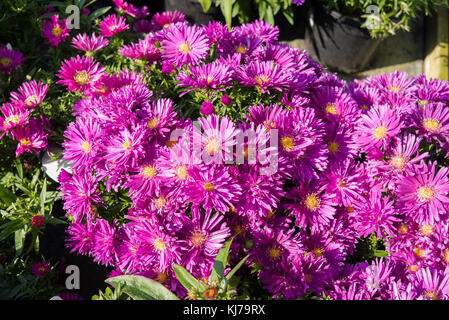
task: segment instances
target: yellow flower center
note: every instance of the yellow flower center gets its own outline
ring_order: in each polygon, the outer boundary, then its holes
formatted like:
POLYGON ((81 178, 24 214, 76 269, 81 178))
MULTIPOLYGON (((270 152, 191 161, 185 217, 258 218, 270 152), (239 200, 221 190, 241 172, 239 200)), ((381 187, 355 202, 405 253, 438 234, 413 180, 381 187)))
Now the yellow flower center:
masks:
POLYGON ((92 149, 92 147, 90 143, 86 141, 85 140, 82 144, 82 149, 85 153, 89 153, 92 149))
POLYGON ((421 249, 421 247, 420 246, 416 247, 413 251, 418 257, 422 258, 426 251, 426 250, 421 249))
POLYGON ((19 141, 21 145, 25 145, 26 146, 31 144, 31 141, 25 138, 21 138, 23 139, 19 139, 21 140, 19 141))
POLYGON ((320 206, 320 199, 314 194, 308 194, 305 199, 304 204, 309 210, 313 211, 317 210, 320 206))
POLYGON ((5 67, 9 67, 12 63, 12 59, 6 57, 2 57, 4 58, 0 59, 0 63, 5 67))
POLYGON ((206 182, 203 187, 205 187, 203 188, 207 191, 211 191, 214 190, 214 186, 209 182, 206 182))
POLYGON ((39 97, 37 95, 33 95, 28 97, 24 101, 26 105, 30 106, 37 103, 39 101, 39 97))
POLYGON ((390 89, 390 91, 395 92, 397 93, 401 91, 402 89, 396 86, 391 86, 390 89))
POLYGON ((317 257, 321 257, 323 254, 323 249, 321 248, 314 248, 313 250, 313 254, 317 257))
POLYGON ((329 113, 335 115, 339 114, 338 113, 336 108, 333 104, 329 103, 325 108, 325 112, 328 114, 329 113))
POLYGON ((131 147, 131 145, 129 140, 127 140, 123 142, 122 147, 124 150, 129 150, 131 147))
POLYGON ((207 78, 207 84, 209 84, 214 80, 213 76, 209 75, 207 78))
POLYGON ((306 283, 310 283, 312 280, 312 276, 311 275, 306 273, 305 275, 306 283))
POLYGON ((203 245, 207 238, 205 234, 204 234, 200 231, 193 231, 191 235, 190 240, 194 246, 199 247, 203 245))
POLYGON ((273 247, 269 249, 268 253, 270 258, 273 260, 279 259, 281 257, 281 253, 282 254, 280 249, 275 247, 273 247))
POLYGON ((62 29, 60 27, 56 26, 55 26, 52 31, 53 35, 57 37, 57 36, 61 35, 62 31, 62 29))
POLYGON ((154 200, 154 204, 156 208, 156 209, 160 209, 164 207, 166 205, 167 201, 165 197, 163 196, 161 196, 159 197, 154 200))
POLYGON ((185 166, 180 166, 176 168, 176 174, 179 180, 186 180, 189 176, 187 169, 185 166))
POLYGON ((6 117, 3 123, 3 126, 7 127, 12 123, 16 124, 19 123, 20 119, 19 116, 15 115, 11 115, 11 116, 6 117))
POLYGON ((328 144, 328 148, 331 153, 336 153, 339 149, 339 147, 337 143, 336 142, 332 142, 328 144))
POLYGON ((449 265, 449 249, 445 249, 443 253, 443 258, 447 265, 448 263, 449 265))
POLYGON ((156 176, 158 172, 156 168, 154 166, 148 165, 146 167, 145 165, 141 171, 141 174, 147 179, 151 179, 155 177, 156 176))
POLYGON ((255 77, 255 81, 260 85, 265 84, 263 83, 267 83, 271 80, 270 79, 268 76, 262 75, 261 76, 257 76, 255 77))
POLYGON ((205 148, 208 153, 208 154, 212 155, 218 151, 221 146, 221 144, 219 140, 215 138, 210 138, 205 145, 205 148))
POLYGON ((423 235, 428 237, 432 235, 433 230, 433 226, 431 225, 422 225, 420 228, 421 232, 423 235))
POLYGON ((217 292, 218 293, 216 288, 207 288, 204 292, 204 296, 207 300, 211 300, 213 299, 217 296, 217 292))
POLYGON ((425 293, 426 297, 431 299, 433 300, 437 300, 439 299, 437 294, 436 294, 433 292, 428 291, 428 292, 425 293))
POLYGON ((292 149, 294 146, 294 142, 292 138, 287 136, 288 137, 284 137, 281 139, 281 143, 283 147, 287 152, 292 150, 292 149))
POLYGON ((188 53, 192 50, 191 49, 188 43, 187 42, 183 43, 183 44, 179 46, 179 51, 180 51, 187 54, 188 53))
POLYGON ((354 211, 353 207, 349 205, 346 209, 348 213, 350 213, 354 212, 354 211))
POLYGON ((165 250, 166 248, 166 243, 162 240, 158 238, 153 241, 153 245, 155 249, 161 252, 165 250))
POLYGON ((409 270, 413 272, 417 272, 419 269, 419 267, 418 266, 413 264, 414 265, 410 265, 408 268, 409 270))
POLYGON ((429 118, 431 119, 424 119, 422 123, 423 126, 425 130, 432 132, 434 132, 438 131, 441 127, 442 126, 440 122, 436 119, 429 118))
POLYGON ((77 71, 74 77, 75 82, 80 85, 86 85, 88 84, 90 79, 90 75, 84 70, 80 71, 77 71))
POLYGON ((245 46, 239 45, 241 46, 239 46, 234 50, 238 53, 244 53, 248 50, 247 49, 245 46))
POLYGON ((369 107, 366 105, 362 105, 361 108, 363 110, 367 110, 369 107))
POLYGON ((408 226, 405 224, 401 224, 398 230, 399 233, 402 234, 407 234, 408 230, 408 226))
POLYGON ((427 186, 422 186, 418 188, 417 193, 418 199, 421 201, 428 201, 432 199, 434 197, 435 193, 433 189, 427 186))
POLYGON ((381 126, 376 128, 373 130, 373 135, 376 139, 380 140, 384 138, 387 134, 387 128, 385 126, 381 126))
POLYGON ((156 117, 153 118, 147 121, 147 127, 151 130, 155 129, 159 123, 160 121, 160 119, 156 117))
POLYGON ((162 272, 158 272, 157 275, 157 281, 161 283, 165 283, 167 281, 168 277, 168 275, 166 273, 162 272))
POLYGON ((403 170, 405 167, 407 163, 407 161, 404 156, 400 155, 394 155, 390 160, 390 162, 389 162, 392 167, 399 170, 403 170))

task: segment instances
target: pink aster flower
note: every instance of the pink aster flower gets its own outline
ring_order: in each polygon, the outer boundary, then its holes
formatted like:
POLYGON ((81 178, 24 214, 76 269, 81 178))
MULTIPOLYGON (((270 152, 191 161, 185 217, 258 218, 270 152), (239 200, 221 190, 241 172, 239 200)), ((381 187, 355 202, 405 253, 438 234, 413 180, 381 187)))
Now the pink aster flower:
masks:
POLYGON ((109 40, 104 38, 101 36, 96 37, 95 33, 92 33, 90 37, 85 33, 81 34, 79 34, 75 37, 72 40, 72 47, 74 47, 89 54, 90 54, 99 50, 109 45, 109 40))
POLYGON ((92 162, 100 148, 102 134, 102 130, 99 124, 93 119, 89 117, 87 118, 78 118, 76 122, 70 123, 64 134, 66 141, 63 142, 64 152, 64 158, 74 165, 76 167, 88 167, 92 162))
POLYGON ((334 207, 335 203, 334 201, 335 195, 324 192, 325 186, 308 182, 292 189, 286 197, 294 202, 285 204, 285 207, 290 213, 296 217, 295 223, 301 227, 309 226, 313 230, 321 230, 330 224, 330 222, 336 211, 334 207))
POLYGON ((10 49, 5 46, 0 46, 0 72, 5 73, 10 75, 11 71, 16 71, 17 69, 22 63, 25 59, 20 51, 10 49))
POLYGON ((35 263, 32 267, 32 273, 37 277, 41 277, 48 273, 48 272, 50 269, 50 264, 44 261, 42 261, 35 263))
POLYGON ((143 141, 145 133, 142 127, 137 127, 132 130, 125 129, 121 130, 118 134, 111 136, 106 146, 106 154, 104 157, 106 161, 115 167, 119 166, 120 167, 125 166, 136 167, 138 159, 144 156, 143 141))
POLYGON ((116 230, 115 223, 112 225, 107 221, 103 219, 96 219, 95 224, 92 228, 91 248, 90 252, 93 257, 94 262, 98 262, 103 265, 107 266, 113 263, 115 254, 116 236, 116 230))
POLYGON ((34 80, 29 82, 25 82, 18 88, 18 92, 11 92, 11 99, 14 103, 18 103, 22 104, 27 107, 32 108, 40 104, 44 99, 50 86, 41 82, 37 82, 34 80))
POLYGON ((39 153, 43 149, 47 147, 47 139, 48 133, 45 132, 43 123, 37 119, 33 118, 29 120, 29 125, 25 126, 21 126, 15 127, 12 133, 14 139, 19 142, 17 148, 16 153, 16 157, 18 157, 24 152, 31 152, 39 153))
POLYGON ((419 105, 412 111, 411 118, 411 123, 414 127, 418 129, 418 133, 422 134, 429 142, 431 138, 435 138, 438 142, 440 137, 448 141, 449 139, 449 108, 447 108, 446 104, 440 103, 428 103, 423 106, 419 105))
POLYGON ((145 6, 140 9, 132 4, 129 3, 123 0, 113 0, 114 4, 118 7, 116 9, 119 13, 123 13, 127 14, 132 17, 138 19, 143 18, 149 15, 148 8, 149 7, 145 6))
POLYGON ((174 11, 167 11, 160 13, 158 13, 154 14, 151 20, 154 29, 157 30, 168 27, 171 24, 185 21, 185 15, 181 12, 176 10, 174 11))
POLYGON ((23 126, 28 122, 28 118, 33 110, 26 109, 22 107, 22 105, 7 103, 2 106, 0 110, 2 114, 0 117, 0 131, 3 131, 0 136, 0 138, 9 133, 14 128, 18 126, 23 126))
POLYGON ((232 121, 226 116, 220 119, 220 117, 216 115, 211 115, 206 118, 199 118, 198 121, 201 127, 200 128, 194 127, 193 129, 194 155, 199 162, 202 159, 204 163, 209 164, 213 162, 220 165, 223 161, 232 160, 233 151, 232 153, 233 146, 237 143, 235 137, 238 133, 232 121))
POLYGON ((160 49, 156 45, 156 41, 152 34, 147 34, 144 39, 140 39, 137 43, 133 43, 129 45, 125 45, 120 48, 119 52, 122 56, 145 61, 150 64, 160 59, 161 55, 160 49))
POLYGON ((180 87, 187 87, 187 90, 182 93, 181 96, 190 91, 205 89, 206 91, 213 90, 224 90, 226 86, 228 86, 232 78, 233 72, 229 67, 215 60, 214 62, 197 66, 193 66, 183 73, 180 73, 177 77, 180 87))
POLYGON ((437 300, 441 299, 446 300, 449 296, 449 273, 446 271, 442 271, 434 269, 428 268, 423 268, 417 272, 416 279, 417 284, 423 298, 427 300, 437 300))
POLYGON ((397 217, 398 213, 394 206, 394 202, 389 200, 387 197, 382 197, 380 193, 376 191, 372 191, 366 199, 362 200, 354 205, 356 218, 355 227, 356 230, 361 237, 366 237, 373 233, 378 238, 384 237, 384 233, 392 237, 395 233, 393 225, 401 220, 397 217))
POLYGON ((97 89, 100 80, 104 74, 105 69, 98 62, 87 56, 80 57, 79 55, 68 60, 64 60, 57 76, 61 79, 57 83, 65 85, 69 91, 75 91, 88 92, 97 89))
POLYGON ((225 212, 229 210, 229 208, 233 207, 241 192, 241 188, 230 174, 226 167, 211 165, 209 167, 202 169, 195 167, 190 170, 189 174, 192 179, 186 191, 192 200, 194 208, 204 208, 207 212, 211 212, 212 208, 220 212, 225 212))
POLYGON ((447 216, 448 212, 449 196, 448 198, 449 188, 449 168, 443 166, 436 173, 436 163, 414 169, 414 174, 405 176, 398 181, 397 190, 398 201, 397 205, 406 215, 408 219, 421 223, 431 224, 438 221, 447 216))
POLYGON ((401 119, 397 111, 393 110, 387 105, 375 106, 366 114, 362 115, 359 125, 356 132, 356 141, 364 151, 368 151, 373 148, 386 147, 390 142, 392 138, 400 133, 402 126, 401 119))
POLYGON ((163 51, 162 54, 164 59, 173 64, 180 69, 184 64, 189 65, 194 65, 198 64, 200 60, 206 57, 208 53, 209 47, 207 39, 201 27, 184 25, 176 26, 177 25, 168 28, 165 38, 161 43, 163 51))
POLYGON ((185 240, 182 241, 185 249, 185 253, 182 258, 183 262, 187 269, 191 271, 193 270, 197 271, 199 265, 207 264, 207 268, 211 271, 212 263, 216 255, 222 247, 227 238, 230 236, 230 231, 224 220, 224 216, 220 214, 208 212, 205 212, 193 210, 191 219, 184 219, 183 224, 182 235, 185 240))
POLYGON ((237 71, 237 76, 240 82, 245 85, 252 86, 257 88, 263 93, 270 93, 270 89, 274 89, 280 91, 288 85, 289 75, 281 70, 282 69, 271 61, 256 61, 250 63, 241 69, 237 71))
POLYGON ((115 35, 116 34, 129 29, 129 25, 127 24, 126 23, 125 18, 122 16, 118 17, 115 15, 107 15, 99 24, 99 30, 101 35, 105 37, 111 37, 115 35))
POLYGON ((63 40, 69 36, 70 31, 67 27, 67 23, 66 19, 59 20, 59 14, 54 14, 51 18, 44 21, 43 26, 42 35, 46 38, 50 45, 57 47, 63 40))

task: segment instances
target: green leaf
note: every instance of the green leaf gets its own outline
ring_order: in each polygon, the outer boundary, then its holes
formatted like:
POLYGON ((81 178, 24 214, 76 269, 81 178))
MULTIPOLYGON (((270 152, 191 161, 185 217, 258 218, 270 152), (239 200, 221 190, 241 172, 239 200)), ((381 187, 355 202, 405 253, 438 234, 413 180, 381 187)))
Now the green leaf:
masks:
POLYGON ((2 241, 4 240, 10 235, 21 228, 23 224, 23 221, 20 219, 15 219, 17 220, 12 220, 0 226, 0 230, 2 230, 0 233, 0 241, 2 241))
POLYGON ((43 186, 40 195, 40 201, 41 215, 44 216, 45 212, 45 206, 47 187, 47 181, 45 177, 44 179, 43 186))
POLYGON ((386 257, 390 254, 386 251, 384 250, 375 250, 373 255, 375 256, 373 257, 386 257))
POLYGON ((220 281, 224 276, 224 272, 226 267, 230 249, 231 244, 233 240, 234 236, 232 238, 225 242, 224 246, 221 248, 216 257, 214 263, 213 269, 211 273, 210 280, 213 281, 220 281))
POLYGON ((287 10, 282 11, 282 12, 284 16, 291 25, 295 24, 294 23, 294 14, 290 6, 287 10))
POLYGON ((223 15, 225 19, 228 26, 228 30, 230 31, 231 30, 232 22, 232 7, 235 0, 222 0, 220 3, 220 7, 223 15))
POLYGON ((111 6, 107 6, 96 10, 92 13, 89 16, 87 22, 88 20, 88 24, 91 24, 91 22, 107 12, 111 9, 111 6))
POLYGON ((22 229, 15 231, 15 244, 16 256, 21 254, 21 252, 22 252, 25 240, 26 232, 25 228, 22 228, 22 229))
POLYGON ((129 295, 129 296, 135 300, 179 300, 179 298, 160 283, 151 279, 138 275, 124 275, 107 279, 105 282, 115 287, 120 286, 122 291, 129 295))
POLYGON ((190 291, 191 290, 196 290, 201 292, 205 291, 206 287, 204 283, 203 283, 197 279, 192 275, 183 267, 179 265, 175 264, 174 263, 173 268, 178 279, 185 288, 190 291))
POLYGON ((244 263, 249 257, 249 255, 247 255, 226 275, 226 279, 229 281, 232 277, 241 267, 244 263))
POLYGON ((9 206, 14 202, 16 201, 17 197, 16 195, 6 188, 4 186, 0 185, 0 201, 2 201, 5 205, 9 206))
POLYGON ((207 13, 211 6, 212 2, 212 0, 198 0, 200 3, 203 9, 203 12, 206 13, 207 13))

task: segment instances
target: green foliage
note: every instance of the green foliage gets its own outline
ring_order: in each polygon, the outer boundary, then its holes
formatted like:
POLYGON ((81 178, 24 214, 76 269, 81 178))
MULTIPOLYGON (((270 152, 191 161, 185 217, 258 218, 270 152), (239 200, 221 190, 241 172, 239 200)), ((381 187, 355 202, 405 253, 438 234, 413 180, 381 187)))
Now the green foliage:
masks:
POLYGON ((158 282, 143 276, 135 275, 124 275, 107 279, 106 282, 114 286, 117 290, 121 290, 134 300, 179 300, 179 298, 158 282))
MULTIPOLYGON (((292 5, 292 0, 250 0, 252 1, 244 0, 215 0, 215 5, 219 7, 224 17, 229 29, 230 29, 234 18, 238 19, 238 23, 245 23, 249 22, 253 14, 254 8, 257 8, 258 16, 258 20, 263 20, 273 25, 275 25, 274 17, 281 12, 290 24, 294 24, 292 5)), ((208 11, 211 5, 211 0, 201 0, 199 1, 203 8, 204 12, 208 11)))
POLYGON ((320 0, 328 12, 335 10, 340 12, 346 15, 365 20, 363 27, 371 26, 369 29, 370 33, 373 38, 381 38, 396 34, 400 30, 410 31, 409 27, 411 20, 417 17, 420 12, 424 12, 428 16, 432 10, 441 5, 448 6, 448 0, 358 0, 320 0), (371 10, 370 6, 376 6, 377 10, 371 10))
POLYGON ((19 258, 15 258, 9 263, 4 264, 0 263, 0 300, 13 299, 25 300, 36 299, 49 299, 59 291, 63 289, 62 287, 53 285, 55 284, 57 275, 56 270, 57 264, 51 266, 49 272, 41 277, 37 277, 30 273, 32 265, 31 261, 27 256, 25 259, 19 258))
MULTIPOLYGON (((217 255, 214 264, 213 270, 208 280, 197 279, 181 265, 174 264, 173 269, 179 282, 188 290, 188 298, 200 300, 227 300, 235 298, 237 284, 239 283, 239 279, 235 275, 238 270, 242 267, 248 256, 244 257, 225 277, 224 273, 227 263, 233 238, 227 241, 217 255)), ((106 282, 114 287, 116 291, 123 292, 134 300, 180 300, 177 296, 160 283, 151 279, 137 275, 124 275, 107 279, 106 282)), ((117 300, 121 297, 121 293, 112 292, 108 287, 104 295, 100 290, 100 294, 93 297, 94 300, 117 300)))
POLYGON ((123 292, 120 284, 118 284, 116 288, 112 289, 110 287, 106 287, 106 288, 103 293, 100 289, 98 296, 96 295, 92 296, 92 300, 130 300, 131 298, 123 292))

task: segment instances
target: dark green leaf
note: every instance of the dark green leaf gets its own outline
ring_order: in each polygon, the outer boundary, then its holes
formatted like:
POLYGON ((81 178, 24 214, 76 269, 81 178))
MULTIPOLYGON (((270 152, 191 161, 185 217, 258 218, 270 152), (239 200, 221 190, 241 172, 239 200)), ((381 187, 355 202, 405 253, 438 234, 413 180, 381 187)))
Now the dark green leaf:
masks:
POLYGON ((197 279, 192 275, 183 267, 179 265, 175 264, 174 263, 173 268, 178 279, 185 288, 190 291, 191 290, 196 290, 202 292, 206 289, 206 285, 197 279))
POLYGON ((122 291, 127 294, 135 300, 180 300, 177 296, 166 288, 161 284, 151 279, 138 275, 124 275, 107 279, 105 282, 115 287, 120 286, 122 291))

